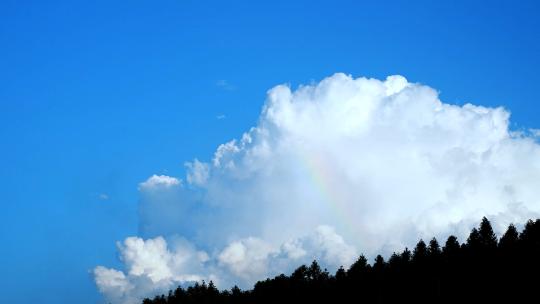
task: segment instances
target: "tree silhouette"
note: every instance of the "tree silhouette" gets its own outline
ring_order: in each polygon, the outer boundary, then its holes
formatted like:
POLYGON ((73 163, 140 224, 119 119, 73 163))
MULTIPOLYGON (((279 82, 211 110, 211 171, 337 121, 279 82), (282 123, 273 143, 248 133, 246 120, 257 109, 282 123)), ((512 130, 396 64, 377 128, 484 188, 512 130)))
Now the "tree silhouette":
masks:
POLYGON ((479 232, 477 228, 473 228, 467 239, 466 246, 464 247, 468 247, 473 253, 481 247, 481 237, 479 232))
POLYGON ((411 253, 409 249, 407 248, 405 248, 403 252, 401 254, 401 258, 405 264, 406 263, 407 263, 411 261, 411 253))
POLYGON ((494 250, 497 246, 498 243, 497 238, 488 219, 485 217, 483 217, 478 231, 479 233, 479 240, 480 244, 484 249, 489 250, 494 250))
POLYGON ((386 265, 386 264, 383 257, 381 255, 377 255, 377 256, 375 259, 375 265, 374 263, 373 268, 375 272, 376 273, 382 273, 386 265))
POLYGON ((350 277, 358 277, 363 273, 365 273, 368 267, 369 267, 368 262, 364 255, 360 255, 360 256, 357 260, 357 261, 352 264, 346 274, 350 277))
POLYGON ((412 259, 413 263, 418 264, 420 264, 425 263, 428 255, 428 249, 424 241, 420 240, 417 244, 413 252, 413 256, 412 259))
POLYGON ((347 277, 347 273, 343 267, 344 266, 340 266, 336 273, 335 277, 337 282, 340 283, 344 282, 345 281, 347 277))
POLYGON ((434 258, 439 258, 442 252, 439 244, 435 237, 434 238, 430 240, 428 250, 428 256, 434 258))
POLYGON ((460 245, 456 237, 452 235, 448 237, 448 238, 443 249, 443 252, 445 256, 456 256, 459 251, 461 246, 460 245))
POLYGON ((526 224, 521 234, 520 235, 520 239, 525 247, 535 252, 540 248, 540 218, 535 221, 529 220, 526 224))
POLYGON ((373 265, 369 264, 367 258, 362 255, 347 269, 340 267, 334 275, 322 268, 317 261, 313 261, 310 266, 302 265, 294 270, 290 276, 283 274, 257 282, 253 289, 244 291, 235 286, 228 290, 219 291, 212 281, 196 283, 186 288, 179 287, 166 295, 158 295, 151 299, 144 299, 142 304, 244 304, 311 303, 346 303, 350 302, 373 303, 393 303, 402 302, 425 303, 453 303, 470 302, 487 303, 491 302, 528 303, 537 297, 537 290, 540 283, 540 220, 529 220, 520 234, 514 225, 510 225, 499 241, 487 218, 483 218, 478 228, 473 228, 465 244, 461 245, 455 236, 449 236, 442 249, 434 237, 427 246, 421 239, 416 245, 412 253, 406 248, 400 253, 393 253, 387 263, 380 254, 374 260, 373 265))
POLYGON ((517 244, 519 240, 519 234, 516 228, 513 224, 510 224, 507 230, 500 239, 499 246, 503 251, 511 250, 516 247, 517 244))

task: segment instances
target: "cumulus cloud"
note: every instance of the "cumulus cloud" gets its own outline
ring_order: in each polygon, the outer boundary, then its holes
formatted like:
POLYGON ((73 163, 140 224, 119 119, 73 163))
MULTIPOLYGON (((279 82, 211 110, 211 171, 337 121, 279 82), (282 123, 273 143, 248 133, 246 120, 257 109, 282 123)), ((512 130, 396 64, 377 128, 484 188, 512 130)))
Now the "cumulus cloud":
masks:
POLYGON ((192 162, 186 162, 185 165, 188 170, 187 176, 186 178, 188 183, 198 186, 205 184, 209 176, 209 164, 201 162, 197 159, 192 162))
POLYGON ((271 245, 257 238, 250 237, 243 240, 235 241, 230 244, 219 254, 218 258, 219 262, 227 267, 235 274, 240 277, 247 278, 254 276, 258 276, 259 277, 267 273, 268 264, 268 257, 277 253, 273 250, 271 245))
MULTIPOLYGON (((445 237, 452 232, 463 240, 466 233, 483 215, 493 218, 499 232, 510 222, 520 222, 540 215, 540 147, 534 136, 516 133, 509 129, 510 112, 501 107, 493 108, 470 104, 460 106, 441 102, 437 91, 425 85, 408 82, 403 76, 391 76, 384 80, 356 78, 343 74, 336 74, 312 85, 301 86, 295 90, 286 85, 278 85, 269 91, 258 123, 239 138, 220 145, 211 160, 186 162, 186 177, 189 187, 174 187, 181 182, 162 182, 164 176, 154 176, 139 186, 141 193, 140 235, 146 239, 179 234, 209 254, 198 273, 202 277, 214 277, 223 288, 239 282, 247 287, 257 279, 287 271, 315 257, 331 270, 351 263, 359 252, 372 256, 377 253, 389 254, 394 250, 413 245, 420 237, 445 237)), ((102 280, 102 293, 115 284, 126 294, 134 284, 133 264, 125 258, 126 278, 110 270, 102 280)), ((187 272, 179 266, 168 275, 155 260, 144 267, 144 275, 152 283, 151 272, 154 278, 177 277, 187 272)))
POLYGON ((140 183, 139 186, 139 190, 150 190, 162 188, 168 188, 180 185, 181 181, 177 178, 164 175, 156 175, 154 174, 145 181, 140 183))
POLYGON ((109 269, 102 266, 97 266, 94 270, 94 276, 96 284, 100 292, 105 295, 112 299, 117 299, 122 298, 128 296, 133 289, 133 287, 128 280, 123 272, 113 269, 109 269))
POLYGON ((314 260, 318 260, 323 266, 334 269, 342 265, 349 266, 358 256, 356 249, 345 242, 341 236, 337 234, 332 227, 323 225, 318 227, 310 234, 302 237, 288 240, 278 247, 262 239, 251 237, 232 242, 221 251, 217 257, 219 264, 234 274, 237 284, 241 279, 245 284, 240 285, 248 285, 267 276, 271 276, 290 271, 302 264, 307 264, 314 260))
POLYGON ((94 269, 95 282, 101 292, 111 301, 115 303, 133 303, 140 302, 144 296, 148 296, 159 292, 163 293, 176 286, 191 282, 196 282, 205 279, 212 279, 212 276, 205 276, 206 271, 205 264, 209 258, 206 252, 198 250, 188 241, 178 238, 174 238, 168 242, 162 237, 144 240, 138 237, 128 237, 121 243, 117 244, 121 260, 125 266, 125 271, 107 268, 99 266, 94 269))
POLYGON ((309 235, 290 240, 278 246, 256 237, 249 237, 233 241, 224 248, 209 255, 206 251, 198 250, 190 241, 174 236, 167 240, 162 237, 144 239, 137 237, 129 237, 117 245, 125 271, 97 266, 94 270, 95 283, 100 291, 110 301, 117 303, 140 303, 144 297, 166 292, 180 285, 188 285, 195 282, 212 281, 219 287, 228 288, 235 284, 246 287, 267 276, 291 271, 300 264, 307 264, 316 259, 325 267, 336 268, 342 265, 350 265, 357 256, 355 249, 349 245, 329 226, 320 226, 309 235))

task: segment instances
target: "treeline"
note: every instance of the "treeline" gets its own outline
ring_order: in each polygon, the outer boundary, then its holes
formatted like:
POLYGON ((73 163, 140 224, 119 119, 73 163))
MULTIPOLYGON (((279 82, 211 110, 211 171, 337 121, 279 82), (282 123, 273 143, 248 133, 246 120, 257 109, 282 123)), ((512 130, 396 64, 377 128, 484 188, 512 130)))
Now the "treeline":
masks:
POLYGON ((257 282, 252 290, 241 291, 237 286, 229 290, 219 291, 212 282, 199 284, 184 289, 180 287, 166 295, 157 296, 153 299, 144 299, 143 304, 202 303, 226 303, 237 304, 278 303, 406 303, 459 303, 473 302, 482 303, 492 302, 523 303, 540 301, 540 219, 535 221, 529 220, 520 234, 514 225, 510 225, 502 237, 498 240, 489 221, 484 217, 478 228, 474 228, 464 244, 460 244, 455 236, 450 236, 442 246, 434 237, 427 244, 421 239, 412 251, 406 248, 402 253, 393 253, 387 261, 379 254, 371 265, 363 255, 347 270, 342 267, 333 275, 320 267, 315 260, 310 266, 302 265, 289 276, 283 274, 271 279, 257 282))

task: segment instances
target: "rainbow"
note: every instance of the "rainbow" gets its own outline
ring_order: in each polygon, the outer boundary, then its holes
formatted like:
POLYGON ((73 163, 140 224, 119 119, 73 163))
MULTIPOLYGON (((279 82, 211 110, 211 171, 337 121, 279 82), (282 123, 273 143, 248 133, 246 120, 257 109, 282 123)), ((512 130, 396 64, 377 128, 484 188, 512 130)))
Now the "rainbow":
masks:
POLYGON ((298 156, 298 161, 305 172, 314 188, 318 191, 320 195, 327 204, 336 217, 341 220, 344 227, 352 233, 354 232, 354 227, 358 225, 360 219, 354 217, 351 206, 354 202, 346 195, 345 187, 342 186, 343 178, 337 175, 334 167, 330 166, 320 154, 306 153, 298 156))

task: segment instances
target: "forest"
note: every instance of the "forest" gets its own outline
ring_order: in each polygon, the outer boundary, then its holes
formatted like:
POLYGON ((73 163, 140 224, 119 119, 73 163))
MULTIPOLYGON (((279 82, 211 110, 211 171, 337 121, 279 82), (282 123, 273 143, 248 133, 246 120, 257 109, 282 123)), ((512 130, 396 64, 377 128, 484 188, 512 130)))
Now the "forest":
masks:
POLYGON ((500 239, 496 236, 488 219, 484 217, 477 228, 473 228, 465 242, 461 245, 455 236, 450 236, 442 245, 434 238, 426 242, 420 240, 412 250, 406 248, 401 252, 393 254, 386 260, 379 254, 371 264, 362 254, 347 270, 341 267, 333 274, 322 268, 314 260, 309 266, 305 265, 300 266, 289 275, 282 274, 276 277, 257 282, 251 290, 242 290, 235 286, 230 290, 218 290, 212 282, 197 283, 192 286, 169 291, 168 295, 159 295, 151 299, 144 299, 143 304, 190 303, 229 303, 233 304, 280 303, 418 303, 506 302, 510 303, 538 301, 540 284, 540 219, 527 221, 520 233, 514 225, 510 225, 500 239))

